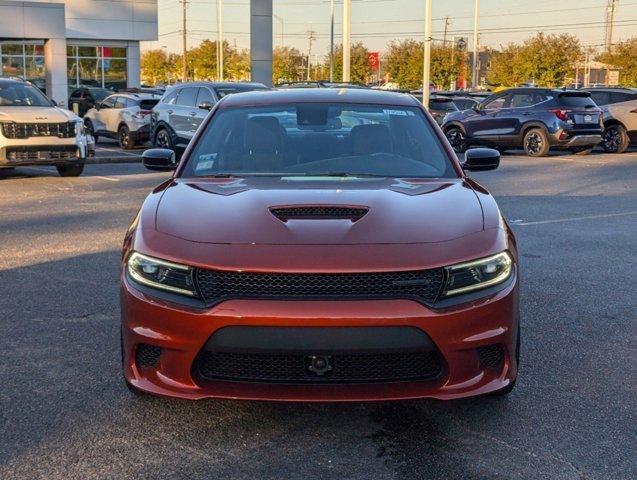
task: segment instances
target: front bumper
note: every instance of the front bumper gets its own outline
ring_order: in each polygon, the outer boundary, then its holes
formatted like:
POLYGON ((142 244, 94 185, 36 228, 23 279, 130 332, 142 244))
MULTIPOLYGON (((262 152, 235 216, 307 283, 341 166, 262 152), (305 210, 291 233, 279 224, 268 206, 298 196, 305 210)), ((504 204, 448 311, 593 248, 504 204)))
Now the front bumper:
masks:
POLYGON ((515 357, 518 328, 518 285, 516 276, 500 291, 487 297, 440 310, 431 309, 411 300, 318 301, 229 300, 209 309, 201 310, 167 302, 142 292, 123 277, 121 287, 123 369, 126 380, 140 390, 159 395, 188 399, 216 398, 285 401, 374 401, 424 398, 453 399, 489 393, 507 387, 518 376, 515 357), (442 372, 429 380, 376 383, 305 384, 215 380, 203 381, 193 374, 195 362, 213 334, 226 327, 243 326, 274 327, 310 327, 328 330, 341 327, 412 327, 423 331, 442 356, 442 372), (140 344, 162 347, 158 362, 154 367, 141 367, 136 360, 136 351, 140 344), (494 368, 481 363, 477 348, 500 344, 504 355, 502 362, 494 368))
POLYGON ((65 165, 83 162, 89 155, 89 142, 83 134, 73 138, 66 138, 62 139, 45 137, 25 139, 0 139, 0 165, 9 167, 35 165, 65 165))

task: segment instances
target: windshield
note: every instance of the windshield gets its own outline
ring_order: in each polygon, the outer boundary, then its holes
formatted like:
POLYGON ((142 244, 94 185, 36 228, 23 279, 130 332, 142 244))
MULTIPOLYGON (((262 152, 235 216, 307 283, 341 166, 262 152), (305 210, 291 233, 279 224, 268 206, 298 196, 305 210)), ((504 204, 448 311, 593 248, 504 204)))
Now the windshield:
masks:
POLYGON ((53 105, 51 103, 40 90, 32 85, 15 81, 0 81, 0 106, 36 106, 49 107, 53 105))
POLYGON ((309 176, 359 176, 453 178, 457 175, 441 143, 419 108, 415 107, 352 105, 342 104, 310 103, 306 104, 236 108, 218 111, 194 147, 182 176, 252 175, 309 176))
POLYGON ((592 98, 587 94, 565 94, 557 96, 560 106, 565 107, 595 107, 596 105, 592 98))
POLYGON ((91 96, 97 101, 101 101, 105 99, 107 97, 113 94, 113 91, 105 89, 95 88, 91 88, 90 91, 91 96))

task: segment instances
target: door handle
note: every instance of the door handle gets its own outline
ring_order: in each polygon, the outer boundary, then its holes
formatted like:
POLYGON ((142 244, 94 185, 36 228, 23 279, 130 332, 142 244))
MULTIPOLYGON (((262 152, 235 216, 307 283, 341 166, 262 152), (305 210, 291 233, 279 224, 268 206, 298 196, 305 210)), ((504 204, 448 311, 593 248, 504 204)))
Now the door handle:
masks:
POLYGON ((172 110, 168 110, 167 113, 169 114, 173 114, 174 111, 171 109, 172 110))
POLYGON ((193 111, 194 112, 190 112, 190 116, 196 116, 197 112, 193 111))

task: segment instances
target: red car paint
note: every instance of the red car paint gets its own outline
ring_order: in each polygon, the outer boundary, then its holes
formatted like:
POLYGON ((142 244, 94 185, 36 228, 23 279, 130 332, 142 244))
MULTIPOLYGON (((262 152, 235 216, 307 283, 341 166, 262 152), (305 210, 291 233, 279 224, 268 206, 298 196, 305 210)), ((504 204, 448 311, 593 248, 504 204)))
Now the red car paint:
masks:
POLYGON ((389 105, 414 105, 411 96, 354 90, 343 93, 316 91, 259 92, 229 96, 218 105, 198 132, 173 177, 155 189, 145 201, 125 238, 122 260, 121 297, 123 370, 126 381, 135 388, 153 394, 189 399, 217 398, 289 401, 364 401, 424 398, 453 399, 495 392, 510 386, 517 376, 516 345, 519 318, 517 254, 515 239, 493 199, 481 185, 467 178, 446 140, 427 113, 426 118, 438 136, 457 173, 457 178, 433 179, 374 179, 367 182, 318 182, 290 185, 274 179, 180 178, 192 149, 218 109, 289 102, 333 102, 343 96, 342 102, 389 105), (437 346, 443 358, 443 373, 430 381, 342 384, 296 384, 225 381, 199 381, 192 375, 193 363, 210 336, 226 326, 317 327, 331 328, 346 327, 411 326, 423 330, 437 346), (197 308, 169 301, 137 287, 126 274, 125 263, 132 251, 193 267, 234 271, 327 273, 340 272, 383 272, 430 269, 470 261, 508 250, 514 261, 513 278, 499 291, 442 308, 430 307, 409 299, 365 300, 314 300, 228 299, 208 308, 197 308), (370 212, 355 223, 336 220, 282 222, 270 213, 271 206, 300 205, 364 205, 370 212), (157 368, 139 369, 134 359, 138 344, 156 345, 163 348, 157 368), (479 346, 502 344, 505 357, 497 370, 482 367, 475 349, 479 346))

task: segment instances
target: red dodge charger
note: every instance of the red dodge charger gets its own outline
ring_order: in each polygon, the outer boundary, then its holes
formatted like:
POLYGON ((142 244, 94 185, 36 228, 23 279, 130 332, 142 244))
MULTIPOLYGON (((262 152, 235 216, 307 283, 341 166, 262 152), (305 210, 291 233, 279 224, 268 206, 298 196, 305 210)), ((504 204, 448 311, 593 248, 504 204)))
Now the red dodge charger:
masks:
POLYGON ((449 399, 510 392, 516 381, 519 353, 518 263, 515 239, 490 193, 465 175, 465 171, 495 169, 500 162, 497 150, 470 149, 461 164, 429 114, 411 95, 358 89, 297 89, 243 93, 224 97, 207 117, 178 164, 171 150, 154 149, 144 152, 144 165, 151 170, 174 170, 173 176, 148 195, 125 238, 121 274, 122 359, 125 382, 133 392, 191 399, 216 398, 292 401, 360 401, 426 398, 449 399))

